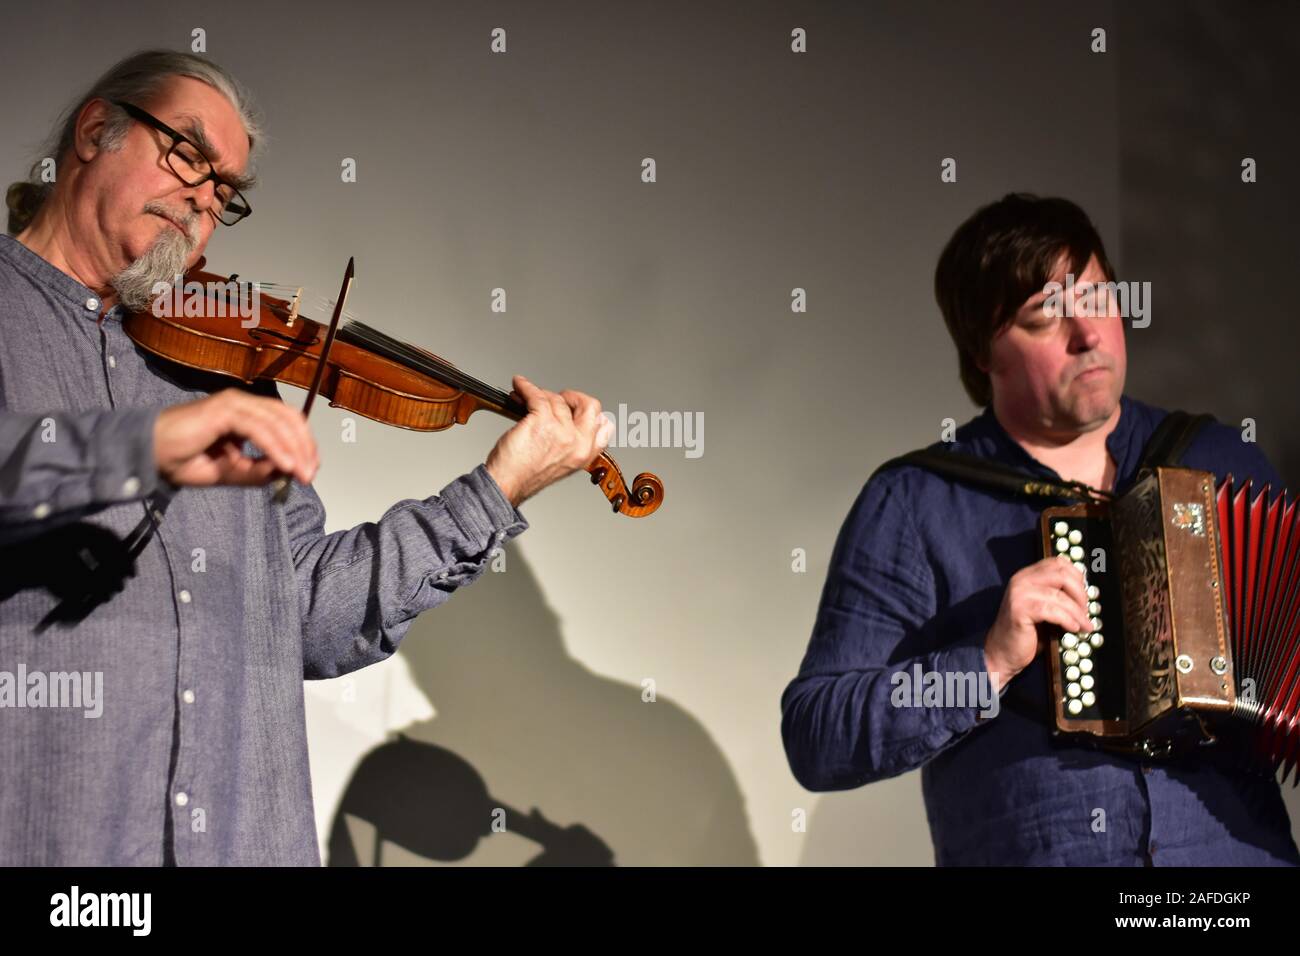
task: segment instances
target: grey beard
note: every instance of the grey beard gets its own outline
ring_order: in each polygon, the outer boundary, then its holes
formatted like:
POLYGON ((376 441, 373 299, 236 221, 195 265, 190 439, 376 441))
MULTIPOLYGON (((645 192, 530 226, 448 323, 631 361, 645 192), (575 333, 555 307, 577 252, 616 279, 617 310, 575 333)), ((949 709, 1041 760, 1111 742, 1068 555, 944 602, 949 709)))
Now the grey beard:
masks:
MULTIPOLYGON (((149 249, 126 268, 111 278, 110 283, 117 293, 120 303, 131 312, 147 311, 157 294, 155 287, 160 283, 171 286, 177 276, 184 273, 187 260, 194 247, 190 238, 168 227, 162 231, 149 249)), ((146 204, 145 211, 166 212, 162 207, 154 211, 146 204)), ((190 222, 183 222, 187 229, 191 228, 190 222)))

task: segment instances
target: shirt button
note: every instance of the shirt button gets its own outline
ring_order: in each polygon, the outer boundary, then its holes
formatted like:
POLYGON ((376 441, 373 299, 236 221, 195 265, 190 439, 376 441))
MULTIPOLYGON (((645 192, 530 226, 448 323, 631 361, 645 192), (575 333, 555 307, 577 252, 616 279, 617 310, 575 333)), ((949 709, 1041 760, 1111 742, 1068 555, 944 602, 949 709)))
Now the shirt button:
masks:
POLYGON ((110 355, 107 360, 108 365, 111 369, 116 367, 116 361, 115 356, 110 355))
POLYGON ((182 694, 182 700, 187 704, 193 704, 196 698, 192 689, 185 689, 182 694))
POLYGON ((88 310, 94 311, 98 309, 100 304, 98 298, 91 297, 86 300, 85 305, 88 310))
POLYGON ((178 792, 175 797, 175 801, 178 806, 186 806, 189 800, 188 795, 184 792, 178 792))
POLYGON ((122 487, 123 494, 128 495, 134 495, 140 490, 140 482, 138 478, 134 476, 130 476, 124 483, 122 487))
POLYGON ((191 595, 189 591, 183 588, 179 593, 178 596, 181 602, 187 604, 191 602, 191 595))
POLYGON ((50 514, 51 509, 49 504, 43 502, 34 506, 32 514, 38 520, 42 520, 50 514))

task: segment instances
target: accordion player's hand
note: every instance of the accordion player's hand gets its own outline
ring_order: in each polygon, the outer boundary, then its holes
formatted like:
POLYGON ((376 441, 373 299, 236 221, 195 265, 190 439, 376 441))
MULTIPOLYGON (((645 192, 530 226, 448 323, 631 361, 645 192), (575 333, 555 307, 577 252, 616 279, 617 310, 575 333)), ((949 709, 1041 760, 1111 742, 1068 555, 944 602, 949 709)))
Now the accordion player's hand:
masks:
POLYGON ((1065 631, 1082 631, 1088 627, 1087 601, 1084 578, 1067 558, 1058 555, 1041 560, 1017 572, 1009 581, 996 619, 985 640, 985 661, 996 691, 1031 663, 1042 647, 1040 624, 1053 625, 1065 631))

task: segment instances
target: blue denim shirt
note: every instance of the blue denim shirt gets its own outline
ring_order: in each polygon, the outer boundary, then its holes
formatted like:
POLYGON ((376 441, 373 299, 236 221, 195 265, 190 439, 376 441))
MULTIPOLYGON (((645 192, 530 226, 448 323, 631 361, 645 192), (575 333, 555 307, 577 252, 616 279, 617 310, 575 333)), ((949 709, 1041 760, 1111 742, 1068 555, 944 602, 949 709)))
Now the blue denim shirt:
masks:
MULTIPOLYGON (((1043 504, 960 485, 914 465, 880 472, 863 487, 838 537, 806 656, 782 698, 782 733, 791 769, 801 784, 812 790, 848 789, 920 768, 927 815, 938 865, 1247 865, 1300 863, 1277 782, 1238 771, 1216 756, 1185 764, 1152 763, 1052 741, 1046 721, 1051 711, 1043 656, 1005 686, 996 717, 981 719, 979 705, 892 707, 896 671, 987 675, 983 646, 1012 573, 1042 558, 1039 519, 1043 504)), ((1282 484, 1263 454, 1233 428, 1216 423, 1201 431, 1183 457, 1184 466, 1282 484)), ((956 442, 934 445, 1008 463, 1051 479, 1060 477, 1014 442, 988 409, 956 431, 956 442)), ((1124 396, 1118 425, 1106 441, 1117 466, 1116 491, 1123 492, 1134 479, 1142 448, 1166 412, 1124 396)))
POLYGON ((336 677, 392 655, 415 617, 482 575, 494 548, 528 526, 481 465, 430 498, 397 502, 378 520, 326 535, 322 503, 313 488, 295 482, 283 507, 270 501, 270 487, 175 488, 159 476, 153 462, 153 424, 160 409, 230 386, 235 382, 150 359, 124 333, 118 308, 104 313, 93 292, 8 236, 0 236, 0 865, 203 864, 318 864, 304 714, 303 679, 336 677), (142 522, 150 531, 132 565, 119 546, 142 522), (102 682, 97 702, 83 699, 95 679, 102 682))

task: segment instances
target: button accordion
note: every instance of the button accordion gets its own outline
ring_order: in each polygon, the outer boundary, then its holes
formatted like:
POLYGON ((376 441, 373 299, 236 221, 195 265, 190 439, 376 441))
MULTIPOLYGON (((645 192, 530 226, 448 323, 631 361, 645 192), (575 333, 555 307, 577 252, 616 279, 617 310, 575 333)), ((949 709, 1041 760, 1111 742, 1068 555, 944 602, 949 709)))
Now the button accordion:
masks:
POLYGON ((1300 781, 1296 766, 1300 751, 1300 525, 1294 500, 1229 477, 1217 486, 1213 473, 1181 468, 1146 470, 1123 496, 1047 509, 1041 518, 1044 555, 1065 555, 1085 576, 1091 624, 1085 633, 1062 632, 1049 640, 1049 656, 1057 734, 1090 736, 1100 746, 1150 757, 1173 756, 1223 739, 1248 765, 1300 781))

